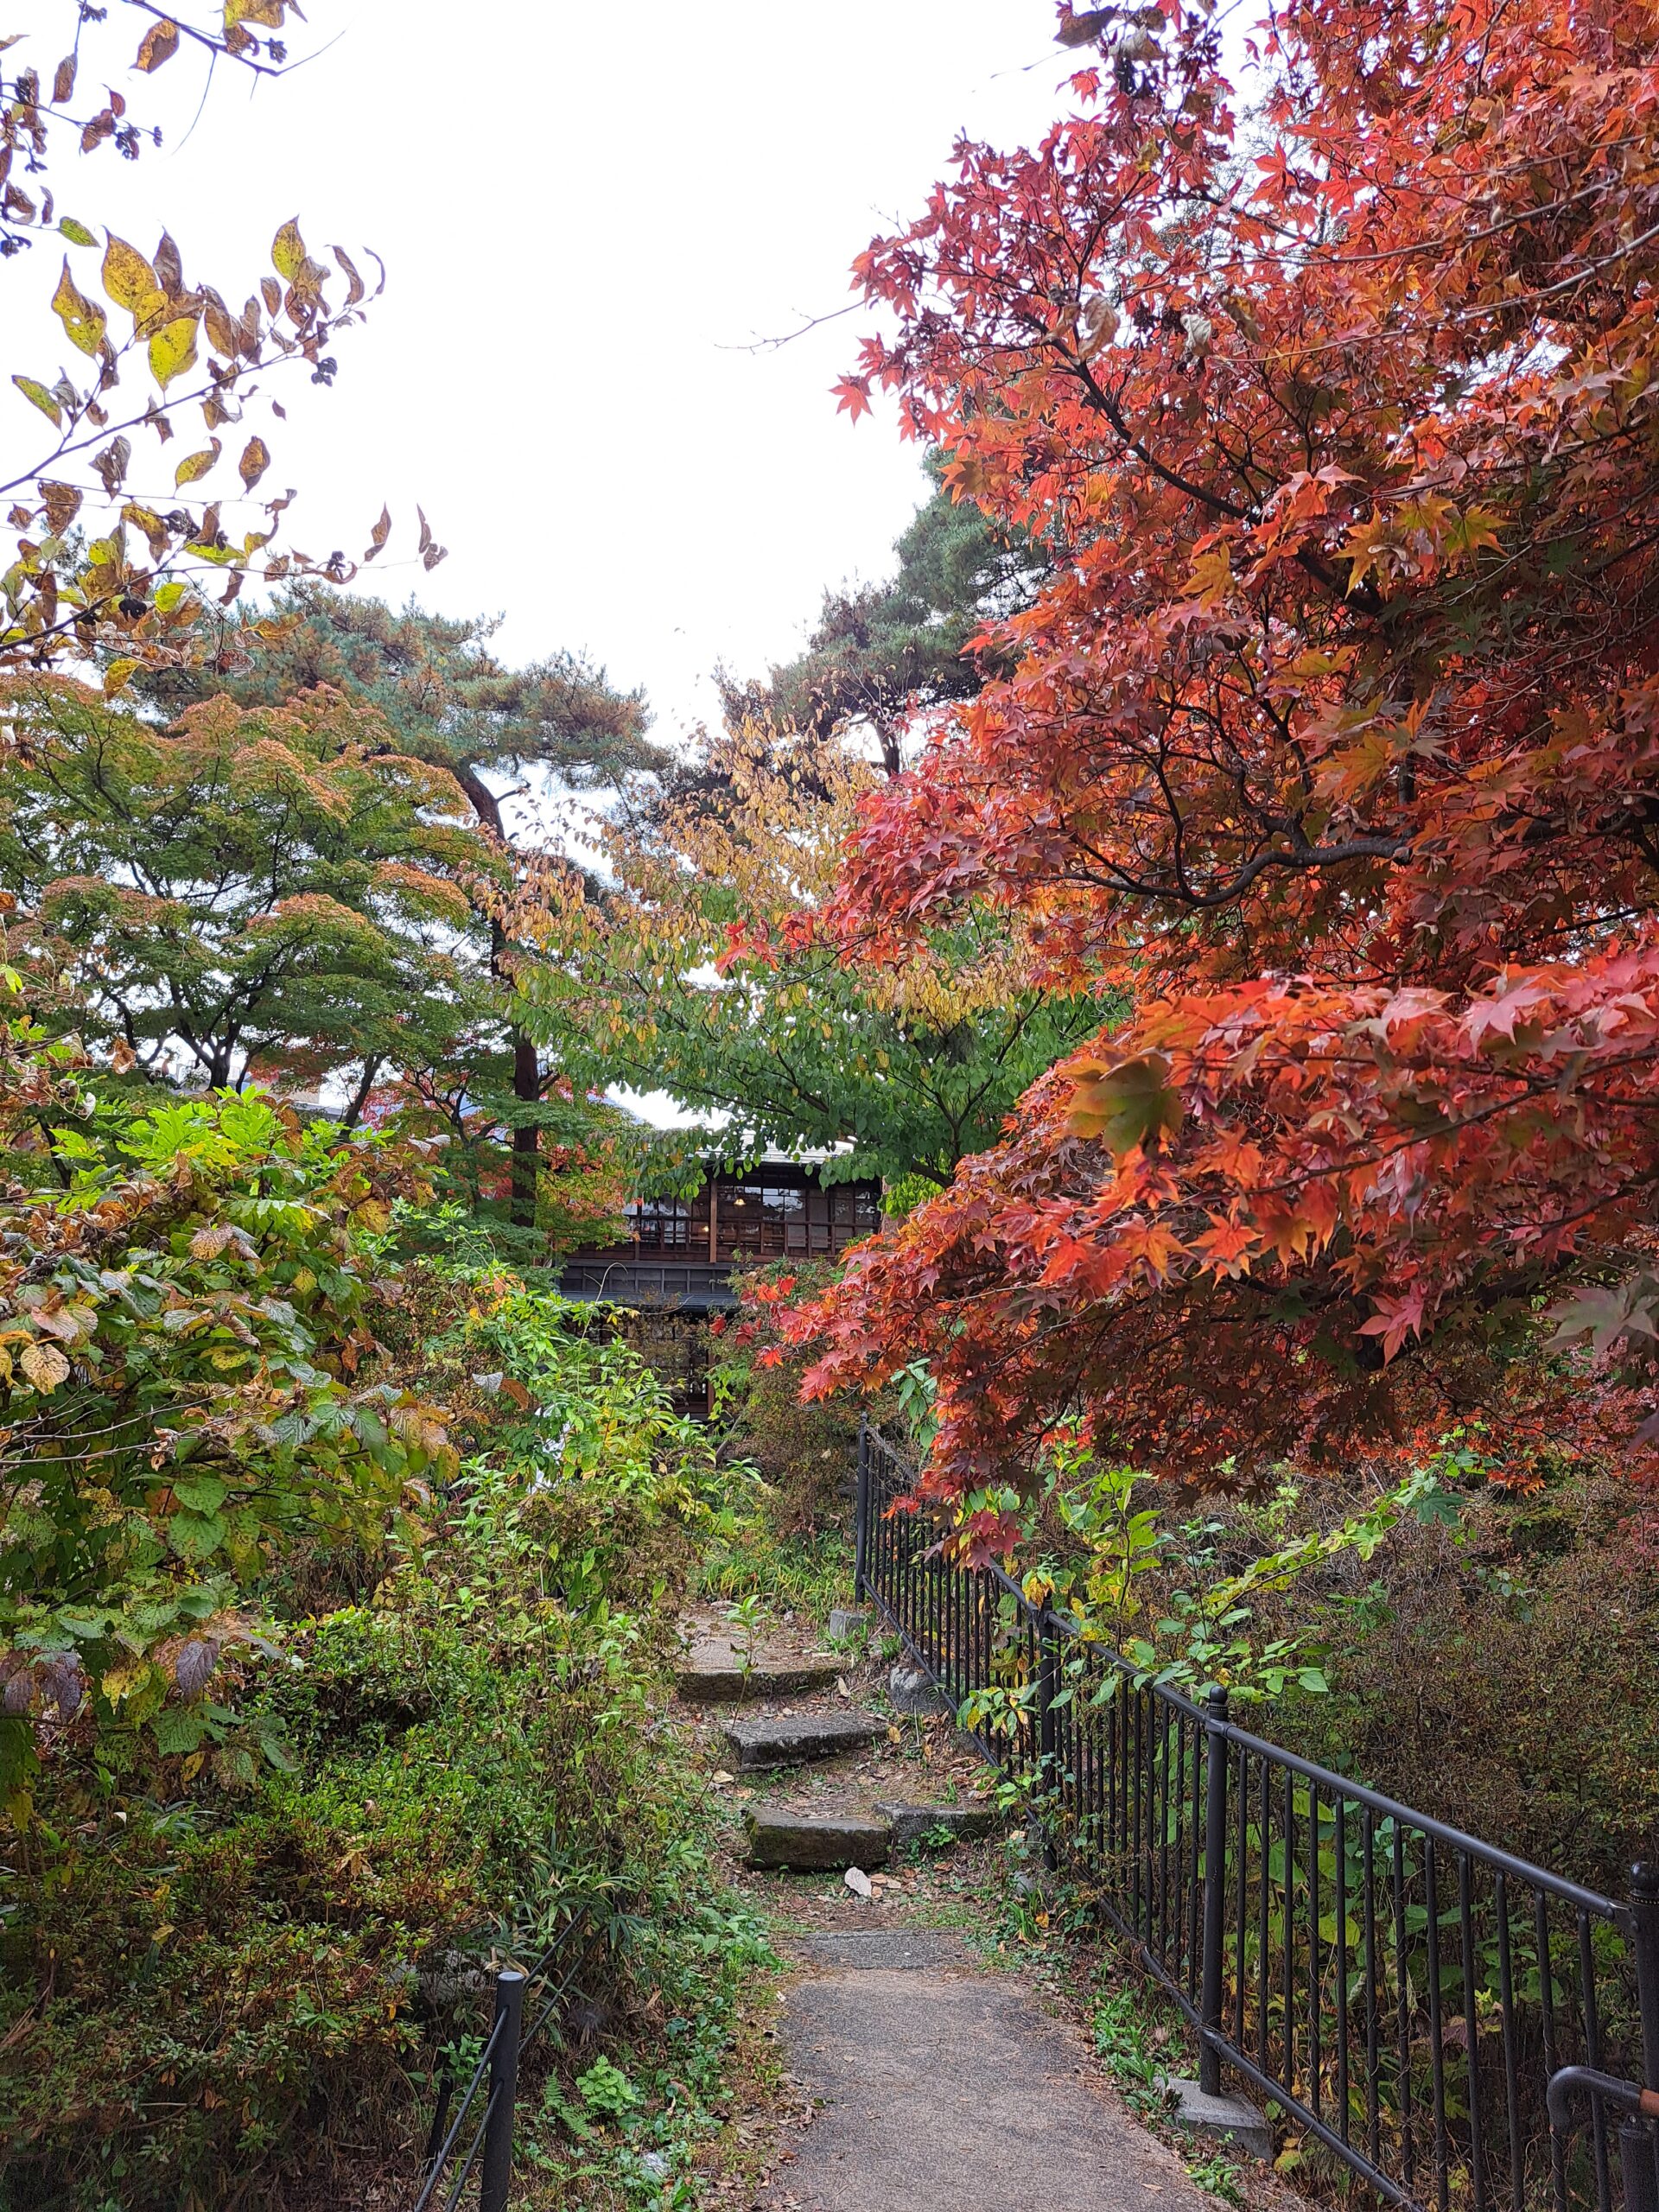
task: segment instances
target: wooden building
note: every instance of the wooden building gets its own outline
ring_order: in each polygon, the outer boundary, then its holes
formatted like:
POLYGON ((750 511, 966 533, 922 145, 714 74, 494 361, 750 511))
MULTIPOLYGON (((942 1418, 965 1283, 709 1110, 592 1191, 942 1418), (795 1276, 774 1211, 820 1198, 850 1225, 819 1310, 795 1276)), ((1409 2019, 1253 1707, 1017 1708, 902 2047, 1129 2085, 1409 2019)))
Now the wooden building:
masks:
POLYGON ((817 1164, 772 1160, 741 1173, 713 1162, 692 1199, 644 1199, 630 1206, 628 1238, 616 1245, 584 1248, 565 1256, 561 1286, 567 1296, 634 1305, 674 1305, 692 1313, 734 1303, 730 1278, 734 1268, 832 1255, 880 1227, 881 1185, 874 1179, 825 1184, 817 1164))

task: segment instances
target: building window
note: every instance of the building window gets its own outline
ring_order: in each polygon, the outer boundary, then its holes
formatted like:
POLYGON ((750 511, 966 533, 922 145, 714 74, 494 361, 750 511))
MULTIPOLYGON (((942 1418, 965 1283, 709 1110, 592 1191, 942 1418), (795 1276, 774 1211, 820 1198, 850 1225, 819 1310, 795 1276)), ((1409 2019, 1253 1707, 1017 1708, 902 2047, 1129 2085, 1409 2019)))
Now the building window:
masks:
POLYGON ((632 1241, 641 1250, 657 1252, 685 1252, 690 1247, 691 1230, 691 1209, 679 1199, 662 1198, 637 1202, 629 1210, 632 1241))
POLYGON ((832 1255, 879 1228, 880 1207, 876 1185, 865 1183, 823 1187, 784 1185, 760 1177, 721 1179, 717 1187, 718 1245, 721 1257, 751 1262, 832 1255))

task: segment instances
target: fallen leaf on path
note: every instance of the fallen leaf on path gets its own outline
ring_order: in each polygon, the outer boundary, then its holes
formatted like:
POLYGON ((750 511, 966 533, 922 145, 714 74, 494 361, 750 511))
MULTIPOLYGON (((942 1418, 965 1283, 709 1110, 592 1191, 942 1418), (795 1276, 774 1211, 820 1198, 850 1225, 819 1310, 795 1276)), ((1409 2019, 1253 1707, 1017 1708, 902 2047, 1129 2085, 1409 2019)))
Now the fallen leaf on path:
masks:
POLYGON ((848 1889, 861 1898, 868 1900, 874 1896, 873 1886, 869 1878, 861 1870, 855 1867, 850 1867, 844 1872, 843 1880, 848 1889))

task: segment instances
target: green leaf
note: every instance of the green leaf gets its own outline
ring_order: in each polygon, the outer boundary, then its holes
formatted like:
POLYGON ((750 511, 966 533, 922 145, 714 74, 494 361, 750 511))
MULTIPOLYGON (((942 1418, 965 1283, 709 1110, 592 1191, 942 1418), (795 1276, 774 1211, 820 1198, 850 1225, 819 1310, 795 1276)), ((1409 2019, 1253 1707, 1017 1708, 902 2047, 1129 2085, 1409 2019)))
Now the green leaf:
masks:
POLYGON ((207 1731, 207 1717, 197 1708, 175 1707, 162 1713, 156 1720, 154 1732, 156 1746, 164 1757, 191 1752, 198 1747, 207 1731))
POLYGON ((230 1522, 220 1513, 201 1515, 187 1511, 172 1515, 167 1523, 168 1541, 177 1557, 194 1561, 206 1559, 220 1548, 230 1532, 230 1522))
POLYGON ((206 1473, 198 1473, 174 1480, 173 1487, 175 1495, 182 1504, 193 1511, 209 1515, 216 1512, 227 1495, 227 1486, 215 1477, 206 1473))
POLYGON ((98 243, 93 231, 73 217, 65 217, 60 219, 57 229, 73 245, 84 247, 93 246, 98 243))
POLYGON ((62 416, 60 406, 52 391, 38 380, 19 375, 14 375, 12 380, 15 385, 57 426, 61 427, 62 416))

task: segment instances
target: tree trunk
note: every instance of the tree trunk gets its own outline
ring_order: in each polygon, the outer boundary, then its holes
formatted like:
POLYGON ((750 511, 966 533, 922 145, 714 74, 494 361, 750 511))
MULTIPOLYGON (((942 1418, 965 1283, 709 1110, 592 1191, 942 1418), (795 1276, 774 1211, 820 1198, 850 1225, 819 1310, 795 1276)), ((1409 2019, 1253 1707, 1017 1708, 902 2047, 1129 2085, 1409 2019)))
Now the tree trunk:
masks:
MULTIPOLYGON (((516 1226, 534 1226, 539 1159, 539 1131, 533 1123, 512 1130, 509 1218, 516 1226)), ((522 1103, 539 1103, 542 1094, 538 1054, 534 1042, 514 1025, 509 1031, 513 1058, 513 1095, 522 1103)), ((507 842, 498 800, 474 766, 465 763, 457 769, 458 780, 480 821, 505 847, 507 842)), ((491 918, 491 974, 505 983, 508 981, 500 961, 506 940, 499 923, 491 918)))

